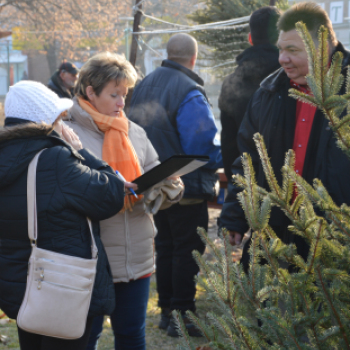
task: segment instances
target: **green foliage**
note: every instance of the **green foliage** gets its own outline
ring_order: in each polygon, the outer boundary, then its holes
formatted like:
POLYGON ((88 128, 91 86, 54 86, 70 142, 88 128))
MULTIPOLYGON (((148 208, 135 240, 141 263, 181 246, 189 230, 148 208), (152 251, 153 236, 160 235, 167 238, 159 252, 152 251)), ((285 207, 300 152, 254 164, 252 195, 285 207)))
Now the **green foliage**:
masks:
MULTIPOLYGON (((262 136, 255 133, 254 139, 269 187, 269 191, 257 185, 250 155, 244 154, 242 158, 244 176, 236 176, 235 181, 243 189, 238 196, 253 233, 250 251, 250 268, 246 274, 240 264, 232 262, 232 249, 229 243, 227 231, 223 230, 224 244, 222 249, 218 249, 210 240, 204 230, 199 230, 200 235, 213 252, 215 259, 213 263, 204 262, 199 253, 194 255, 205 277, 203 284, 212 305, 205 324, 196 320, 195 315, 191 316, 198 325, 211 349, 278 349, 319 350, 350 349, 350 277, 349 273, 350 259, 350 207, 345 204, 337 206, 322 183, 316 178, 312 186, 294 172, 295 155, 291 149, 287 152, 282 170, 282 185, 277 183, 262 136), (277 206, 290 220, 289 230, 295 234, 303 237, 310 247, 309 254, 306 261, 298 255, 295 244, 284 244, 269 225, 270 209, 277 206), (295 185, 297 190, 296 200, 292 201, 295 185)), ((307 77, 308 84, 312 91, 312 97, 291 89, 290 94, 296 98, 314 105, 323 111, 338 141, 339 146, 350 158, 349 107, 349 73, 344 79, 341 75, 341 54, 335 54, 329 68, 328 61, 327 30, 322 27, 319 33, 319 42, 317 50, 304 24, 298 23, 297 29, 304 41, 309 57, 309 73, 307 77), (344 95, 337 95, 345 79, 346 90, 344 95), (346 109, 348 114, 343 118, 339 115, 346 109)), ((183 330, 183 349, 195 349, 190 339, 183 330)))
MULTIPOLYGON (((241 53, 245 49, 249 47, 248 37, 249 27, 247 26, 235 29, 205 30, 192 33, 199 42, 208 46, 210 51, 201 52, 201 56, 211 61, 211 65, 220 65, 216 71, 220 75, 225 75, 231 72, 235 64, 235 57, 241 53)), ((269 5, 269 0, 205 0, 200 8, 192 14, 188 16, 191 20, 200 24, 212 23, 247 16, 260 7, 269 5)), ((282 0, 278 2, 278 7, 283 8, 287 7, 287 1, 282 0)))

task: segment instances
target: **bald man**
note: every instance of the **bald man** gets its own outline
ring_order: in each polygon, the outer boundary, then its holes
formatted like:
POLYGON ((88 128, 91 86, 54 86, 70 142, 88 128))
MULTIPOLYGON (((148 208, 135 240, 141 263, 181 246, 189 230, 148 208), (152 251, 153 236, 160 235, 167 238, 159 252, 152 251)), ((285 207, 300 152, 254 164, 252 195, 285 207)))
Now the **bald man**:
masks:
POLYGON ((184 198, 177 204, 156 214, 154 218, 158 231, 155 241, 156 245, 156 274, 159 299, 158 304, 162 310, 159 328, 166 329, 169 336, 177 337, 178 333, 170 316, 171 310, 180 310, 190 336, 201 336, 200 332, 185 315, 186 310, 195 311, 195 299, 196 287, 194 279, 200 270, 192 256, 192 251, 196 250, 203 254, 205 247, 197 233, 197 227, 208 229, 208 215, 207 200, 214 198, 217 179, 215 172, 217 168, 223 167, 220 144, 216 138, 217 130, 212 112, 203 86, 204 82, 193 70, 196 62, 198 49, 196 40, 188 34, 177 34, 169 39, 167 46, 168 59, 164 60, 161 66, 147 76, 135 89, 131 103, 129 118, 143 127, 156 150, 161 161, 178 154, 208 155, 210 159, 207 165, 194 172, 182 177, 185 187, 184 198))

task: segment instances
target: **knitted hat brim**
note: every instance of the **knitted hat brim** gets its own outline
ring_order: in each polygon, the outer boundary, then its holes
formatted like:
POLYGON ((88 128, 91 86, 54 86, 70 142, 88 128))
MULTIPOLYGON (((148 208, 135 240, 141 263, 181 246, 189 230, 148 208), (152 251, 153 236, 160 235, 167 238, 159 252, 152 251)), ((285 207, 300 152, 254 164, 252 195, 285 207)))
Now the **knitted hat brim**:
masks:
POLYGON ((67 98, 60 98, 59 103, 57 107, 58 113, 56 117, 57 118, 61 113, 70 109, 73 105, 73 101, 71 99, 67 98))

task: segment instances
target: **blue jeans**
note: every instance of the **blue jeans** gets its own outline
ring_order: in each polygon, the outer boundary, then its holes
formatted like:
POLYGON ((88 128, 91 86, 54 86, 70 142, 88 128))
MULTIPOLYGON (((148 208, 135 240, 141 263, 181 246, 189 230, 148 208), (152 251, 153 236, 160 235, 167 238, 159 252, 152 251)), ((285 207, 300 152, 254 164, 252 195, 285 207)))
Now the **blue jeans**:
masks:
MULTIPOLYGON (((145 326, 147 306, 149 294, 150 277, 124 283, 115 283, 116 307, 110 318, 115 340, 115 350, 146 350, 145 333, 145 326)), ((97 350, 98 342, 102 332, 104 316, 99 316, 94 318, 92 328, 88 345, 86 350, 97 350)))

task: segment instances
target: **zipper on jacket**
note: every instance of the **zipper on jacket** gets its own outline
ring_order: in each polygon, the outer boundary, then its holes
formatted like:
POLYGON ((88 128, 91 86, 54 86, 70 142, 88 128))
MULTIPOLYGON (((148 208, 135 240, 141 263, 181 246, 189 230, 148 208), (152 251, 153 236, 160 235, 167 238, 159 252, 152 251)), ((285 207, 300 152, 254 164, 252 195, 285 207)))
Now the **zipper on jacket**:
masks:
POLYGON ((128 214, 128 212, 126 209, 124 214, 125 224, 125 236, 126 246, 125 250, 126 256, 126 269, 128 277, 129 281, 130 280, 134 279, 134 274, 132 270, 129 265, 129 256, 130 250, 129 248, 131 244, 130 241, 129 227, 127 218, 128 214))
POLYGON ((155 232, 156 230, 154 221, 150 216, 149 214, 146 214, 151 223, 153 231, 152 240, 153 256, 153 273, 156 268, 155 257, 155 237, 156 233, 155 232))

